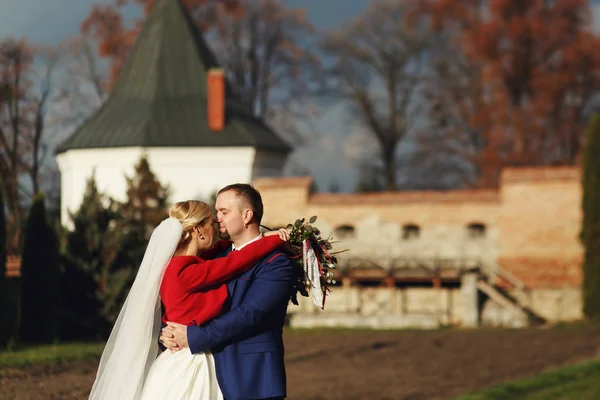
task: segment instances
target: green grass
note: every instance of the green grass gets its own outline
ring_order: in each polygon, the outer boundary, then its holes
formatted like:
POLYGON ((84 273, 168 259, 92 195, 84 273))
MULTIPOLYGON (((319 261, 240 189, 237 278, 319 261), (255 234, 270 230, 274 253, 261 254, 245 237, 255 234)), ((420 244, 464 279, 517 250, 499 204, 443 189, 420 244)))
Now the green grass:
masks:
POLYGON ((22 348, 7 352, 0 352, 0 368, 21 368, 33 365, 49 365, 58 364, 71 361, 80 361, 98 359, 101 355, 104 347, 104 343, 70 343, 66 344, 62 344, 42 346, 35 346, 22 348))
POLYGON ((530 400, 591 400, 600 398, 600 360, 594 360, 577 365, 564 367, 532 378, 502 384, 480 392, 461 396, 456 400, 507 400, 511 399, 530 400))

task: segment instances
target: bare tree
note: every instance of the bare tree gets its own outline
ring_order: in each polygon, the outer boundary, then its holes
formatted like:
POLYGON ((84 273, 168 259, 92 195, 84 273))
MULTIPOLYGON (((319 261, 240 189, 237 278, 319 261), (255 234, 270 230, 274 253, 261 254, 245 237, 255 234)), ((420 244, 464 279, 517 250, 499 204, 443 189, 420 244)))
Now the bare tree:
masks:
POLYGON ((0 43, 0 71, 5 94, 0 113, 0 170, 2 178, 2 188, 4 192, 8 214, 7 222, 8 238, 7 248, 10 253, 19 249, 22 217, 20 178, 23 172, 22 165, 22 159, 24 155, 25 130, 27 129, 25 96, 30 88, 31 83, 27 77, 31 66, 32 56, 24 41, 8 39, 0 43))
POLYGON ((380 1, 372 4, 365 13, 339 30, 326 35, 322 44, 327 55, 331 58, 333 65, 328 72, 326 92, 350 104, 352 114, 379 145, 379 154, 385 177, 385 189, 392 190, 397 189, 397 152, 400 141, 413 129, 418 119, 418 97, 426 62, 428 43, 428 36, 423 30, 411 29, 404 23, 405 1, 392 2, 380 1))
POLYGON ((60 103, 65 111, 61 117, 62 130, 66 132, 71 131, 96 111, 108 96, 108 86, 110 75, 110 67, 108 62, 97 55, 96 50, 97 44, 89 35, 84 34, 80 36, 69 39, 62 44, 63 54, 60 65, 59 83, 57 84, 60 95, 60 103))
POLYGON ((292 141, 297 142, 303 139, 301 132, 310 132, 310 126, 290 126, 290 120, 309 119, 314 114, 314 110, 304 102, 320 70, 319 60, 312 50, 315 29, 308 21, 303 10, 286 8, 279 0, 243 0, 235 13, 221 11, 216 21, 216 29, 210 36, 216 54, 224 68, 236 94, 253 113, 263 119, 278 125, 285 121, 284 131, 292 134, 287 137, 292 141))
POLYGON ((40 191, 45 158, 48 153, 48 112, 51 105, 54 91, 53 76, 59 57, 58 53, 50 49, 34 48, 22 40, 8 39, 0 43, 0 77, 3 96, 0 105, 0 171, 2 175, 0 188, 4 193, 8 211, 9 251, 16 252, 20 247, 24 208, 34 193, 40 191))
POLYGON ((34 59, 38 61, 41 76, 37 79, 39 82, 37 91, 35 87, 27 97, 29 103, 29 111, 32 115, 32 123, 27 132, 26 148, 28 148, 28 156, 24 158, 23 165, 31 180, 32 190, 33 194, 40 192, 41 188, 41 172, 49 152, 49 140, 48 117, 55 93, 55 70, 60 58, 60 53, 55 49, 37 49, 34 55, 34 59))
POLYGON ((483 181, 495 182, 497 177, 490 175, 496 168, 486 170, 482 167, 491 167, 492 158, 488 157, 488 165, 481 166, 480 157, 485 146, 485 133, 489 131, 491 121, 480 113, 484 89, 480 78, 483 72, 481 64, 466 58, 461 48, 456 45, 452 26, 431 35, 429 47, 427 72, 423 78, 422 92, 427 123, 413 135, 416 145, 415 150, 409 155, 408 162, 413 164, 418 163, 424 175, 420 179, 430 181, 436 186, 440 185, 439 178, 453 172, 452 186, 471 186, 482 185, 483 181))

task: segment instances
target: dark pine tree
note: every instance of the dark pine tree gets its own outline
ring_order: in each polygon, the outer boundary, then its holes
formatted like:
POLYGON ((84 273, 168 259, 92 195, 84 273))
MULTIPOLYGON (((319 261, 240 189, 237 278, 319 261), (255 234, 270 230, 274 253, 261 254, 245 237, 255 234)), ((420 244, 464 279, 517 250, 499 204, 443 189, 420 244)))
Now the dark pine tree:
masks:
POLYGON ((31 343, 50 343, 58 339, 61 319, 60 314, 59 261, 59 248, 58 237, 54 227, 48 220, 43 194, 37 194, 34 198, 29 214, 26 226, 22 257, 21 270, 22 279, 20 339, 24 342, 31 343))
POLYGON ((3 347, 7 344, 10 337, 12 336, 14 327, 11 325, 10 318, 11 313, 10 308, 10 303, 8 295, 8 284, 6 276, 6 261, 7 257, 6 246, 6 234, 5 211, 3 196, 2 192, 0 190, 0 346, 3 347))
POLYGON ((88 180, 82 202, 78 210, 70 215, 72 226, 71 230, 63 230, 61 261, 62 266, 61 283, 61 291, 63 303, 63 320, 61 328, 61 338, 67 340, 101 339, 105 337, 110 330, 111 324, 105 313, 105 305, 102 300, 106 292, 111 290, 104 277, 109 276, 113 263, 112 256, 116 251, 110 247, 110 229, 115 225, 119 215, 110 204, 98 190, 93 174, 88 180))
POLYGON ((126 177, 127 181, 127 202, 122 205, 122 214, 131 230, 132 229, 143 239, 145 244, 148 241, 154 228, 159 225, 161 221, 167 217, 168 188, 162 185, 155 176, 146 157, 142 157, 135 167, 135 175, 132 177, 126 177))
POLYGON ((126 248, 136 271, 143 258, 147 243, 154 229, 168 216, 167 211, 168 189, 160 183, 154 174, 146 157, 144 155, 135 167, 135 173, 133 177, 126 177, 127 183, 127 201, 121 205, 120 209, 122 217, 121 224, 121 248, 126 248))
POLYGON ((583 198, 582 203, 583 219, 581 237, 584 248, 583 275, 583 312, 587 318, 600 321, 600 115, 596 114, 591 119, 586 132, 582 158, 582 180, 583 198))
POLYGON ((142 157, 135 167, 135 173, 133 177, 126 177, 127 183, 127 201, 119 206, 118 212, 120 216, 116 223, 115 228, 106 240, 106 261, 112 267, 104 270, 101 279, 101 284, 104 289, 101 296, 104 307, 104 313, 110 322, 116 320, 122 304, 125 300, 142 260, 147 244, 152 232, 167 216, 168 189, 161 184, 152 171, 146 157, 142 157))

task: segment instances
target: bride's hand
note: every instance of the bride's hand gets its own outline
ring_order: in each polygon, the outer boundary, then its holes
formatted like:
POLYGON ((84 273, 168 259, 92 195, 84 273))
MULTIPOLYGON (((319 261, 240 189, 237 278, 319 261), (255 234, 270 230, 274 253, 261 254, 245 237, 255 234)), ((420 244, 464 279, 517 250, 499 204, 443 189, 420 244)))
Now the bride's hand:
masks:
POLYGON ((289 241, 290 237, 291 229, 287 228, 281 228, 281 229, 273 231, 266 232, 264 235, 265 237, 274 235, 278 235, 282 241, 287 242, 289 241))
POLYGON ((184 348, 190 347, 187 341, 187 326, 180 324, 168 321, 166 326, 161 330, 160 340, 166 348, 172 352, 176 352, 184 348))

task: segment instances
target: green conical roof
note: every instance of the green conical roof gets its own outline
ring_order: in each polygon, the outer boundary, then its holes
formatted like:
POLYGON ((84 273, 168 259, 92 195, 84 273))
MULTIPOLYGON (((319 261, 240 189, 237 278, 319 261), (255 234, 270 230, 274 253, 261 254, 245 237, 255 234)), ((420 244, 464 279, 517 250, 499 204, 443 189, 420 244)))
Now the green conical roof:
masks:
POLYGON ((134 47, 125 62, 109 97, 97 112, 79 127, 58 149, 59 153, 72 149, 130 147, 162 147, 181 146, 192 147, 247 146, 279 152, 288 152, 292 149, 260 119, 256 117, 236 100, 228 84, 226 90, 226 120, 224 130, 216 132, 210 129, 207 122, 207 72, 218 65, 215 57, 208 47, 188 12, 179 0, 159 0, 139 35, 134 47))

